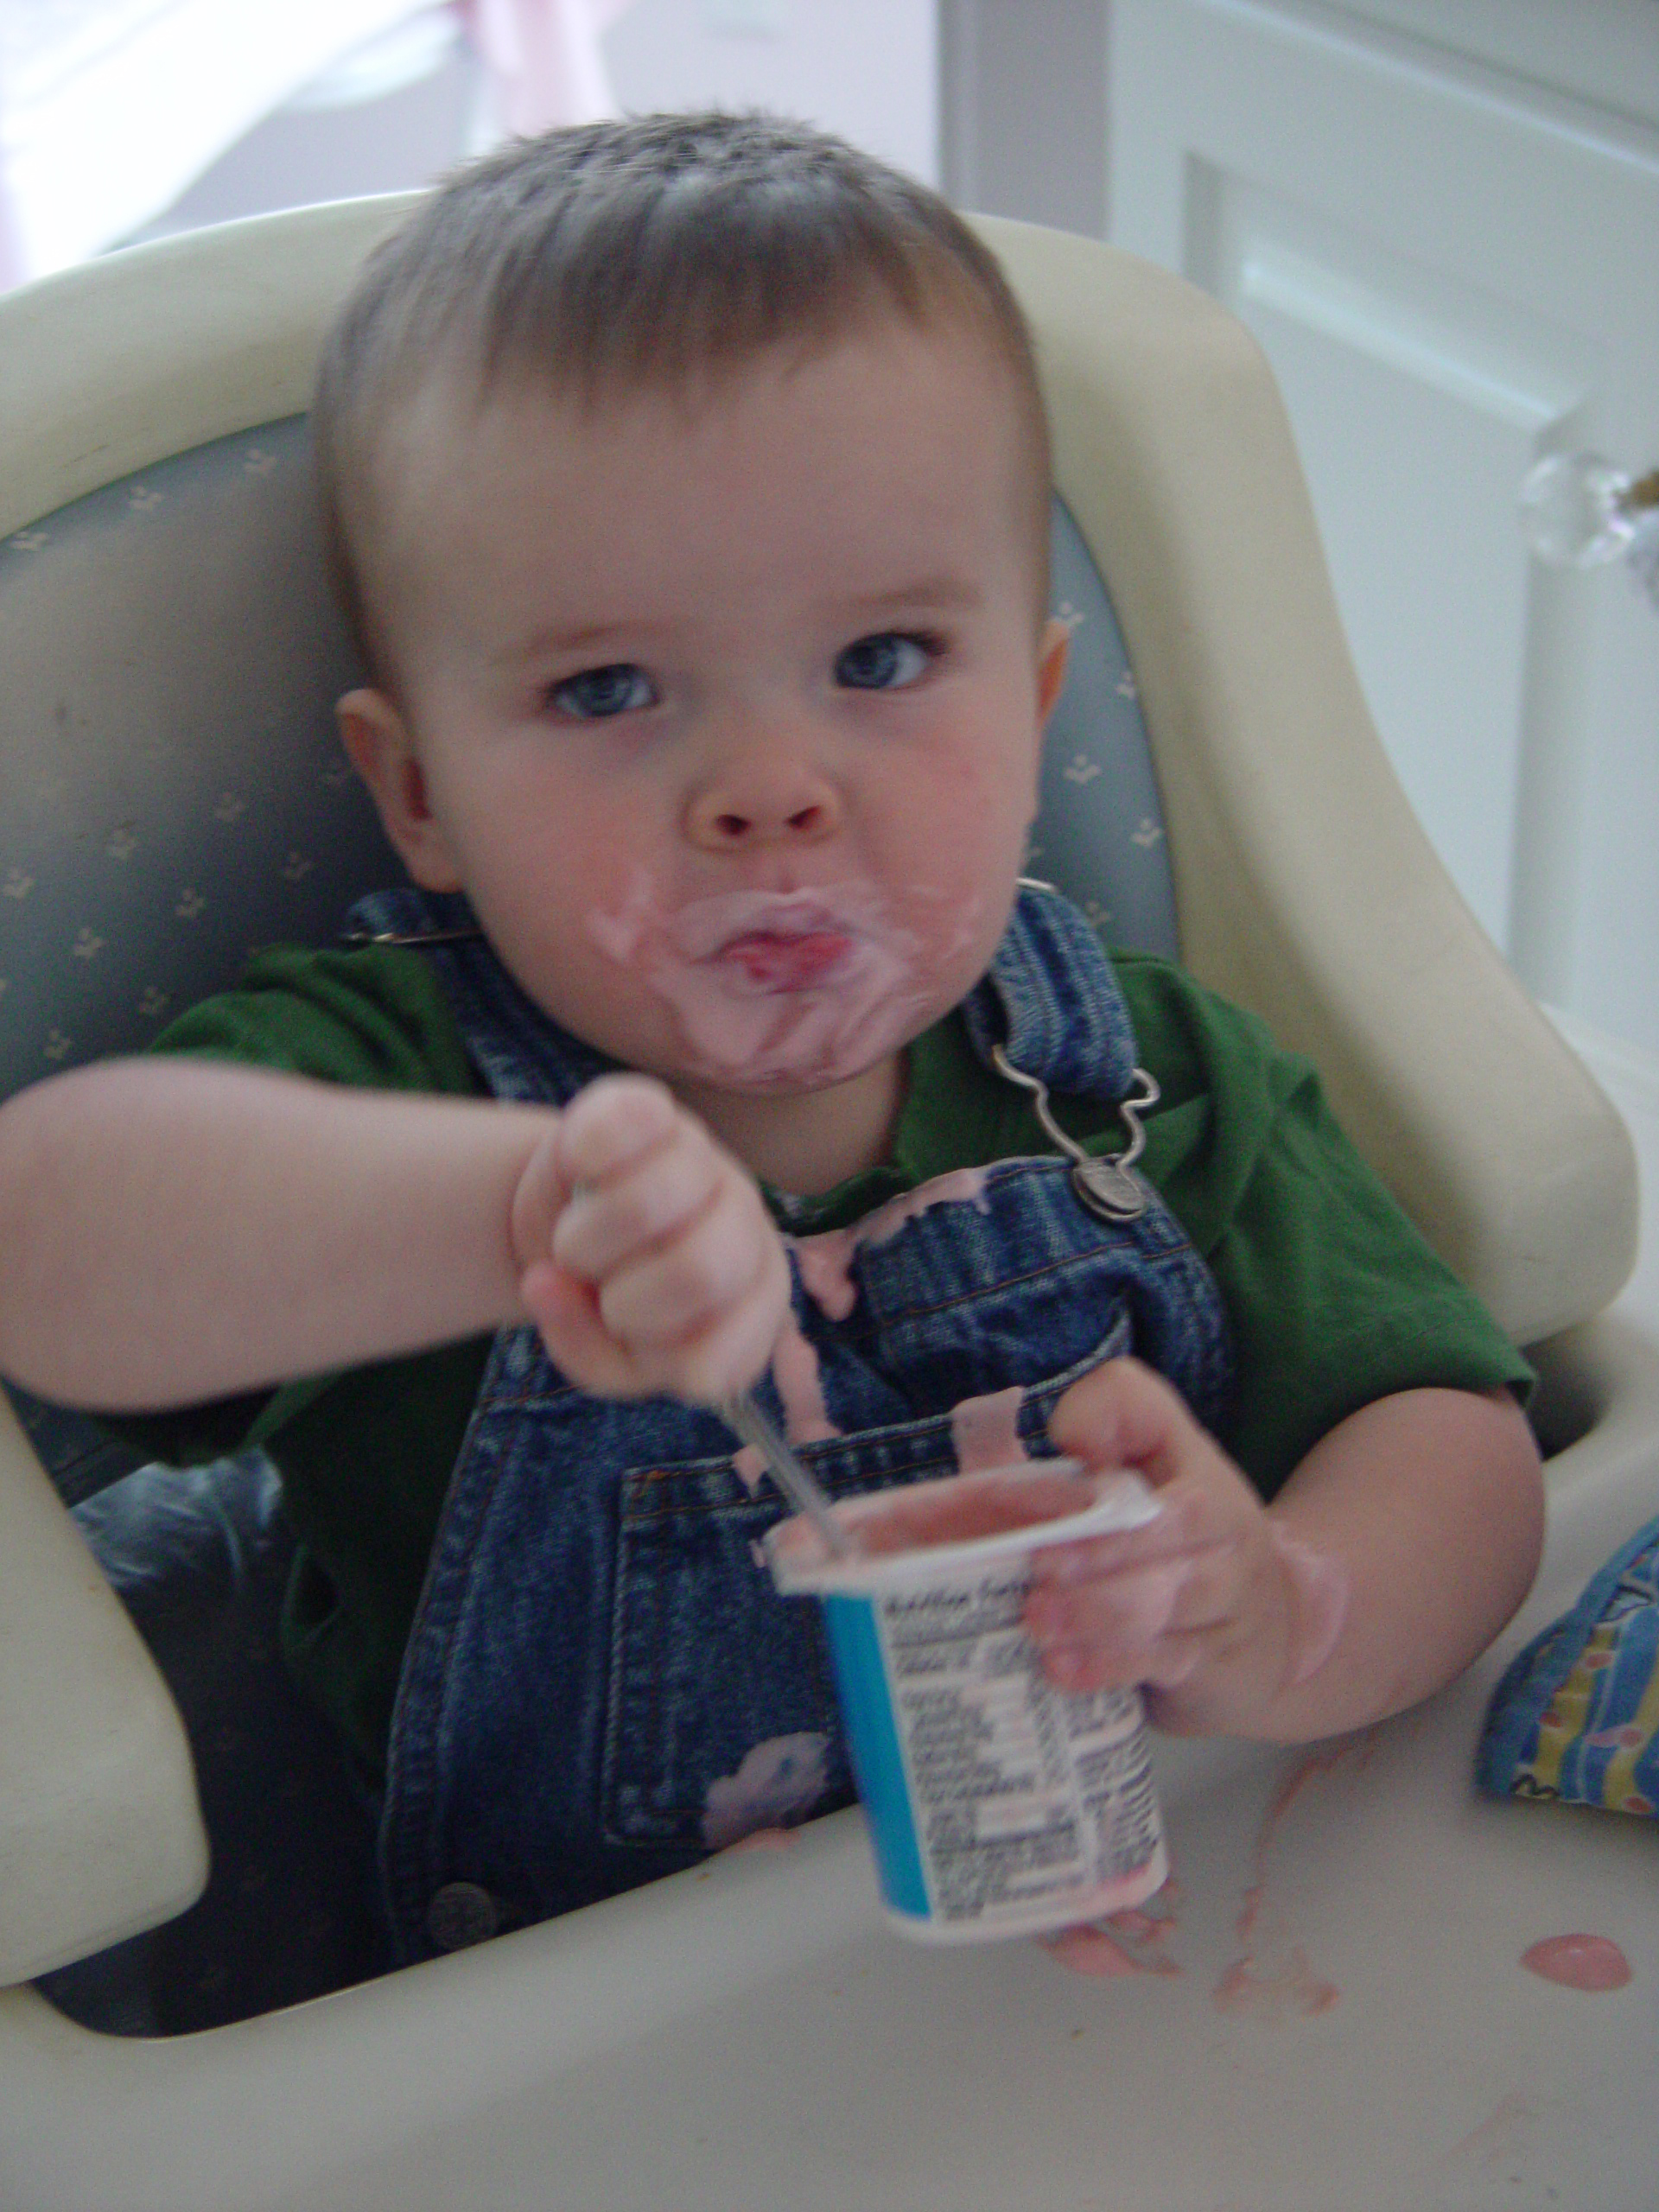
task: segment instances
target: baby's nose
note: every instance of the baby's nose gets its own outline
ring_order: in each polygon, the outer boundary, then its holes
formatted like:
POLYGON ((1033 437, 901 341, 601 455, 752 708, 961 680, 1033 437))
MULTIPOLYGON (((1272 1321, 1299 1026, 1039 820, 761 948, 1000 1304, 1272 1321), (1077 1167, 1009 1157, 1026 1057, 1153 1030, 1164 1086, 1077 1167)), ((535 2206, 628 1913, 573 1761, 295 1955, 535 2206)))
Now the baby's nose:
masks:
POLYGON ((813 766, 780 747, 769 751, 764 745, 721 764, 694 792, 687 808, 686 832, 693 843, 707 850, 735 849, 748 845, 781 842, 798 843, 815 842, 834 834, 842 821, 842 805, 832 783, 813 766))

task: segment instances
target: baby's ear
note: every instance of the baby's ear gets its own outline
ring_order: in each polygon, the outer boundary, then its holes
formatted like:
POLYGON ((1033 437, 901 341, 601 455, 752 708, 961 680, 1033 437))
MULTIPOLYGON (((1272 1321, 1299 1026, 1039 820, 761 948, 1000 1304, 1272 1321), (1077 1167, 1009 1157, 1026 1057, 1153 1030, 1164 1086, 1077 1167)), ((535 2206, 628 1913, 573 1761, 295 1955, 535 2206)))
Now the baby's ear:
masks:
POLYGON ((429 890, 446 892, 461 889, 461 879, 442 829, 430 808, 424 771, 404 719, 386 694, 363 687, 343 695, 335 709, 341 741, 350 760, 369 790, 388 838, 417 884, 429 890))
POLYGON ((1064 684, 1069 657, 1070 627, 1064 620, 1052 616, 1046 625, 1039 641, 1038 658, 1038 699, 1039 724, 1046 723, 1059 697, 1064 684))

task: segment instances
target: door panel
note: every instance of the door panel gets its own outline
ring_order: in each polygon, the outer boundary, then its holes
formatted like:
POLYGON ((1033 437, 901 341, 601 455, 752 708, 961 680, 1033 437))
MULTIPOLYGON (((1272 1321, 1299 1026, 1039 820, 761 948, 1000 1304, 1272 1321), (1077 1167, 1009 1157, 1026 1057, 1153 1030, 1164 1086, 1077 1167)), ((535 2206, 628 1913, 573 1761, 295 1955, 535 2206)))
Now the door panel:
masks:
POLYGON ((1229 0, 1114 0, 1111 82, 1112 236, 1202 283, 1243 316, 1274 362, 1295 426, 1355 655, 1382 739, 1431 836, 1480 919, 1534 990, 1618 1033, 1659 1046, 1659 628, 1623 573, 1563 576, 1530 561, 1516 531, 1516 499, 1528 467, 1543 453, 1593 445, 1630 467, 1659 455, 1659 133, 1313 5, 1229 0))

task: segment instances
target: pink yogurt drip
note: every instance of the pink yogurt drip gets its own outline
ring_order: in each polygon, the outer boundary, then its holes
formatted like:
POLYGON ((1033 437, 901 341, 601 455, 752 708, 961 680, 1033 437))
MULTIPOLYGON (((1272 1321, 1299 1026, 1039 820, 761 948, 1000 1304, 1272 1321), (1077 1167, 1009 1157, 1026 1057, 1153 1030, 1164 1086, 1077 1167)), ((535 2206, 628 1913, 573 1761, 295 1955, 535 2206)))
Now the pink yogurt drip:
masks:
POLYGON ((1055 1937, 1045 1939, 1045 1946, 1058 1962, 1075 1973, 1095 1978, 1131 1977, 1142 1971, 1139 1962, 1125 1947, 1101 1927, 1082 1926, 1064 1930, 1055 1937))
POLYGON ((1018 1415, 1024 1395, 1022 1387, 1015 1385, 1001 1391, 960 1402, 951 1414, 951 1434, 960 1473, 969 1474, 995 1469, 1027 1460, 1029 1456, 1017 1430, 1018 1415))
POLYGON ((796 1240, 795 1249, 804 1285, 827 1317, 836 1321, 848 1318, 856 1301, 856 1290, 849 1274, 855 1252, 862 1245, 880 1245, 891 1240, 909 1222, 941 1204, 971 1204, 981 1212, 988 1212, 984 1168, 964 1168, 926 1180, 846 1228, 796 1240))
POLYGON ((1343 1565, 1287 1533, 1270 1516, 1266 1516, 1269 1539, 1283 1564, 1295 1595, 1295 1631, 1286 1675, 1286 1687, 1299 1687, 1317 1673, 1336 1648, 1346 1620, 1350 1591, 1348 1574, 1343 1565))
POLYGON ((725 1848, 728 1856, 745 1853, 775 1853, 792 1848, 797 1840, 796 1832, 788 1829, 772 1827, 755 1830, 725 1848))
POLYGON ((757 1831, 772 1828, 807 1811, 828 1786, 828 1738, 818 1732, 803 1732, 765 1740, 747 1752, 734 1774, 713 1782, 707 1794, 702 1824, 702 1841, 712 1850, 726 1850, 757 1831))
POLYGON ((785 1433, 789 1441, 796 1446, 836 1438, 841 1433, 828 1417, 822 1387, 817 1351, 791 1319, 786 1323, 773 1353, 772 1375, 785 1415, 785 1433))
MULTIPOLYGON (((1173 1909, 1156 1915, 1133 1907, 1110 1915, 1107 1922, 1077 1925, 1040 1940, 1056 1961, 1071 1971, 1093 1978, 1116 1978, 1147 1974, 1166 1977, 1179 1976, 1183 1969, 1161 1948, 1176 1926, 1173 1909)), ((1173 1905, 1170 1884, 1164 1891, 1166 1902, 1173 1905)))
POLYGON ((1334 1738, 1318 1745, 1299 1760, 1275 1789, 1262 1820, 1253 1852, 1252 1873, 1235 1927, 1240 1953, 1226 1968, 1211 1993, 1218 2010, 1277 2020, 1289 2012, 1313 2017, 1330 2010, 1339 2000, 1340 1990, 1313 1971, 1300 1947, 1292 1945, 1276 1967, 1262 1965, 1258 1926, 1266 1901, 1269 1856, 1279 1829, 1303 1789, 1355 1753, 1360 1767, 1369 1761, 1377 1737, 1374 1727, 1357 1736, 1334 1738))
POLYGON ((648 873, 637 869, 620 907, 587 918, 589 940, 619 964, 636 969, 671 1007, 696 1073, 761 1089, 798 1084, 830 1084, 869 1067, 906 1041, 927 1004, 927 989, 914 975, 922 940, 889 918, 882 894, 872 885, 854 882, 789 892, 741 890, 694 899, 670 914, 659 907, 648 873))
MULTIPOLYGON (((786 1320, 773 1354, 772 1372, 783 1409, 786 1438, 796 1446, 836 1438, 842 1433, 829 1419, 823 1395, 817 1352, 791 1319, 786 1320)), ((755 1446, 743 1445, 733 1456, 733 1469, 752 1497, 757 1495, 767 1471, 766 1458, 755 1446)))
POLYGON ((1313 1974, 1300 1945, 1291 1947, 1287 1959, 1275 1969, 1264 1972, 1249 1960, 1236 1960, 1224 1973, 1214 1993, 1214 2002, 1221 2011, 1248 2013, 1275 2023, 1288 2014, 1315 2018, 1332 2009, 1340 1999, 1338 1986, 1313 1974))
POLYGON ((1538 1942, 1522 1955, 1522 1966, 1542 1979, 1583 1992, 1602 1993, 1623 1987, 1631 1980, 1631 1969, 1622 1950, 1607 1938, 1590 1934, 1571 1933, 1538 1942))

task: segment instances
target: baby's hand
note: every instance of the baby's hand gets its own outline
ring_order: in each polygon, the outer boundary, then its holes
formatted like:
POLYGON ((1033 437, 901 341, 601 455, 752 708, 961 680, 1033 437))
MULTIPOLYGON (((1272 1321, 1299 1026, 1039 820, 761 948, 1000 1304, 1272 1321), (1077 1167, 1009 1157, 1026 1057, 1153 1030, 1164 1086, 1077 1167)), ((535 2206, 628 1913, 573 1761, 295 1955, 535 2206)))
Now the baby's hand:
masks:
POLYGON ((1132 1468, 1154 1489, 1161 1511, 1142 1529, 1039 1551, 1024 1618, 1052 1681, 1069 1692, 1138 1682, 1145 1685, 1149 1718, 1171 1732, 1258 1733, 1278 1694, 1310 1676, 1332 1649, 1341 1630, 1347 1588, 1342 1569, 1283 1535, 1242 1474, 1166 1382, 1135 1360, 1119 1359, 1091 1372, 1065 1394, 1048 1426, 1053 1442, 1091 1467, 1132 1468))
POLYGON ((783 1245, 753 1179, 657 1081, 621 1074, 597 1079, 573 1101, 524 1169, 512 1209, 512 1236, 523 1298, 557 1366, 585 1389, 620 1398, 664 1391, 695 1402, 714 1402, 749 1386, 766 1366, 789 1307, 790 1275, 783 1245))

